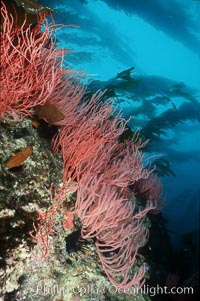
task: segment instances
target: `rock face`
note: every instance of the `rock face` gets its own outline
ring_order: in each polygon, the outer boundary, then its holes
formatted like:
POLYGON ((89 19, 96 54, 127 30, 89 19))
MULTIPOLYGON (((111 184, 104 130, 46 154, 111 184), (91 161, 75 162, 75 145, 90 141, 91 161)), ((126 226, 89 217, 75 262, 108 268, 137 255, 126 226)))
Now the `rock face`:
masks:
POLYGON ((0 166, 1 170, 0 189, 0 209, 1 241, 0 246, 1 278, 3 286, 1 293, 10 292, 19 287, 19 279, 24 273, 24 265, 26 260, 30 255, 30 249, 33 243, 29 233, 33 228, 33 223, 36 219, 38 210, 48 208, 51 203, 49 189, 52 182, 58 187, 61 177, 62 163, 58 157, 54 156, 51 150, 50 144, 47 139, 41 137, 41 132, 37 129, 33 128, 31 120, 25 119, 23 122, 11 124, 3 121, 0 122, 0 166), (28 148, 32 150, 27 157, 18 164, 11 164, 12 158, 18 159, 15 157, 28 148))

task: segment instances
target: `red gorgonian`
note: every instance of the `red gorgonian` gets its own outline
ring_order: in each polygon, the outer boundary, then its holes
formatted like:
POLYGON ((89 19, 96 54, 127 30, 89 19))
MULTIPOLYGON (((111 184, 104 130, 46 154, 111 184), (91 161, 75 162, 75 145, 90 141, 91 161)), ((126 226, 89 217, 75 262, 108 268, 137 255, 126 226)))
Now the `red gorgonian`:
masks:
MULTIPOLYGON (((45 22, 39 23, 34 27, 23 25, 19 27, 14 27, 13 16, 9 15, 3 2, 2 3, 1 13, 3 19, 1 35, 1 77, 0 118, 18 121, 24 117, 32 115, 33 109, 37 110, 37 114, 51 123, 59 125, 60 129, 52 144, 55 152, 61 154, 63 158, 63 185, 68 181, 77 181, 77 198, 75 206, 75 212, 82 222, 82 238, 94 238, 98 254, 104 270, 110 281, 119 288, 127 289, 135 285, 139 287, 144 283, 145 265, 138 260, 139 248, 144 245, 148 237, 148 228, 144 222, 148 212, 156 209, 161 197, 161 186, 156 177, 152 175, 153 170, 144 167, 141 149, 144 145, 136 135, 131 141, 120 142, 119 139, 126 129, 126 121, 114 113, 111 100, 105 103, 101 100, 102 92, 97 93, 89 100, 84 100, 84 86, 75 72, 62 66, 64 52, 56 50, 55 41, 51 38, 56 25, 45 22), (142 195, 145 202, 140 202, 138 195, 142 195)), ((48 251, 48 235, 52 234, 57 207, 50 207, 49 211, 39 214, 40 227, 35 227, 36 233, 31 235, 41 247, 41 254, 44 259, 48 251), (42 246, 46 247, 43 253, 42 246)), ((59 202, 64 197, 62 188, 55 198, 59 202)))

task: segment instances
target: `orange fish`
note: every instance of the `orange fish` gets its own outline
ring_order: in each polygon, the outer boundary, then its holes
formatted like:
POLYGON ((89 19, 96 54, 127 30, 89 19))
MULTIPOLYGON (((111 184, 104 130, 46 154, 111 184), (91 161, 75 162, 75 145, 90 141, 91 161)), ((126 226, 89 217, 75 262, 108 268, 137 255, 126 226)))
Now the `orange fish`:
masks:
POLYGON ((9 158, 9 159, 6 164, 6 167, 9 169, 22 165, 27 158, 31 156, 33 150, 31 146, 29 146, 24 149, 20 151, 19 151, 9 158))

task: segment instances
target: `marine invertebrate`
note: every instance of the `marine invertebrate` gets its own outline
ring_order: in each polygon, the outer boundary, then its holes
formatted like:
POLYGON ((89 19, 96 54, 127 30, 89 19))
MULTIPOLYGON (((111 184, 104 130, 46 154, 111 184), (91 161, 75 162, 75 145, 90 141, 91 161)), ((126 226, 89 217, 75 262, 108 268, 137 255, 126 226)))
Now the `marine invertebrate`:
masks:
POLYGON ((134 186, 133 185, 133 190, 136 197, 139 200, 143 203, 146 203, 147 200, 151 200, 156 205, 155 208, 151 209, 151 213, 157 214, 163 207, 164 203, 162 195, 162 184, 154 173, 153 173, 148 176, 148 178, 141 178, 138 182, 137 180, 134 186))
POLYGON ((53 185, 51 185, 50 190, 50 197, 52 205, 47 209, 49 210, 43 211, 39 210, 37 218, 37 226, 34 222, 33 226, 34 230, 30 232, 30 235, 36 243, 37 247, 32 254, 35 258, 42 261, 46 259, 47 255, 51 253, 53 246, 52 237, 56 235, 57 233, 55 229, 55 226, 57 222, 56 219, 59 212, 64 212, 65 216, 63 223, 63 227, 65 230, 69 230, 73 228, 74 224, 73 223, 74 212, 70 211, 71 210, 64 209, 63 203, 70 191, 68 187, 58 190, 53 197, 52 191, 53 185))
POLYGON ((75 207, 75 211, 82 223, 82 237, 86 239, 89 238, 95 238, 95 242, 100 259, 105 272, 108 277, 113 284, 122 289, 127 289, 134 285, 142 286, 145 272, 145 264, 137 264, 138 252, 140 247, 144 245, 148 236, 148 227, 144 226, 145 217, 149 211, 156 210, 158 200, 160 197, 160 189, 155 188, 157 187, 156 177, 152 177, 155 181, 150 180, 152 171, 144 167, 142 154, 140 150, 147 143, 142 143, 137 132, 131 141, 119 142, 119 138, 125 130, 126 122, 118 116, 113 116, 110 104, 103 103, 98 99, 94 98, 92 102, 87 103, 79 107, 80 112, 72 122, 72 120, 63 127, 53 142, 54 151, 62 153, 64 163, 63 172, 63 179, 64 183, 68 179, 77 180, 77 198, 75 207), (148 182, 148 178, 150 181, 149 187, 155 186, 153 197, 146 197, 146 202, 141 206, 138 205, 134 193, 130 190, 129 185, 135 185, 138 181, 143 180, 148 182))
POLYGON ((137 263, 139 248, 145 244, 148 236, 148 227, 145 227, 144 222, 145 217, 148 212, 156 208, 156 200, 149 199, 144 206, 139 207, 134 195, 129 188, 129 184, 134 184, 139 179, 148 178, 151 172, 143 167, 139 151, 140 144, 137 145, 137 141, 133 141, 129 150, 130 145, 116 144, 112 145, 113 141, 104 145, 103 150, 100 148, 84 163, 86 171, 82 175, 78 182, 76 211, 82 222, 82 234, 83 238, 90 238, 94 236, 98 254, 105 272, 112 283, 117 287, 123 289, 127 289, 134 285, 142 286, 143 282, 143 278, 145 273, 145 265, 137 263))
POLYGON ((55 47, 51 44, 52 51, 45 49, 43 45, 47 44, 50 38, 50 27, 46 26, 44 32, 41 32, 39 23, 34 29, 32 26, 25 27, 25 23, 20 27, 14 27, 14 19, 12 15, 7 12, 4 2, 1 0, 1 13, 3 22, 1 34, 1 88, 0 111, 0 117, 6 118, 11 117, 15 119, 22 119, 20 118, 31 114, 30 109, 39 104, 44 104, 47 98, 53 89, 56 72, 55 66, 58 65, 56 52, 52 50, 55 47))
MULTIPOLYGON (((153 171, 144 167, 141 149, 144 145, 136 134, 131 141, 120 142, 119 137, 124 133, 127 122, 113 111, 111 101, 104 103, 101 100, 103 93, 99 92, 95 94, 88 100, 84 99, 84 87, 80 80, 72 70, 62 68, 62 54, 55 49, 55 45, 51 38, 54 28, 45 23, 43 32, 41 32, 39 23, 34 29, 30 26, 25 27, 25 23, 19 28, 13 28, 13 17, 9 16, 3 4, 2 9, 3 22, 2 41, 2 92, 0 117, 6 119, 10 117, 17 121, 26 116, 30 116, 34 107, 40 117, 54 124, 61 126, 60 132, 53 140, 53 150, 63 156, 63 187, 67 181, 77 181, 77 198, 75 206, 75 211, 82 223, 82 238, 95 238, 97 250, 104 270, 111 282, 118 287, 126 289, 134 285, 142 286, 145 269, 145 265, 136 263, 139 248, 144 245, 148 236, 148 228, 144 226, 144 220, 147 213, 156 207, 156 199, 161 196, 155 193, 154 199, 148 199, 142 207, 137 201, 129 186, 142 179, 148 179, 153 171)), ((45 258, 50 248, 48 236, 54 234, 54 225, 57 212, 66 193, 64 188, 56 194, 57 206, 51 206, 47 212, 39 212, 39 225, 34 227, 36 233, 31 235, 39 247, 40 258, 45 258)), ((73 219, 68 223, 72 226, 73 219)))
MULTIPOLYGON (((9 14, 3 1, 1 1, 1 13, 3 22, 1 34, 1 46, 0 50, 1 62, 1 71, 0 78, 1 82, 0 113, 0 118, 15 120, 19 120, 25 116, 30 116, 36 106, 50 103, 53 108, 49 114, 51 118, 51 122, 59 120, 63 118, 63 114, 58 112, 53 103, 59 104, 62 98, 68 99, 71 96, 75 101, 75 94, 79 101, 82 94, 82 86, 75 85, 72 79, 72 70, 62 68, 63 55, 63 51, 55 49, 55 39, 53 39, 53 35, 56 29, 55 25, 43 20, 39 20, 35 26, 30 25, 26 26, 26 19, 20 27, 14 27, 14 17, 9 14), (43 31, 40 29, 43 25, 43 31)), ((50 111, 48 106, 45 111, 50 111)), ((46 117, 44 113, 42 119, 46 117)))
POLYGON ((117 287, 122 289, 129 288, 133 285, 142 285, 145 272, 145 264, 136 264, 138 252, 139 248, 145 244, 148 234, 148 230, 143 224, 143 220, 148 211, 154 208, 154 204, 149 202, 144 209, 138 210, 135 202, 130 197, 130 192, 126 189, 120 189, 102 182, 102 179, 90 174, 90 178, 85 178, 79 185, 76 207, 77 213, 82 222, 82 236, 86 239, 94 237, 97 250, 100 259, 104 270, 111 282, 117 287))
POLYGON ((112 110, 111 103, 102 103, 101 100, 102 93, 96 93, 89 102, 84 103, 77 108, 72 102, 71 106, 72 110, 66 113, 67 116, 71 114, 65 122, 65 126, 61 127, 59 134, 54 139, 52 145, 53 148, 56 153, 62 153, 64 163, 63 174, 63 182, 70 178, 72 180, 80 178, 82 173, 84 173, 84 162, 93 157, 93 154, 106 143, 120 136, 124 132, 126 122, 120 117, 111 118, 112 110))

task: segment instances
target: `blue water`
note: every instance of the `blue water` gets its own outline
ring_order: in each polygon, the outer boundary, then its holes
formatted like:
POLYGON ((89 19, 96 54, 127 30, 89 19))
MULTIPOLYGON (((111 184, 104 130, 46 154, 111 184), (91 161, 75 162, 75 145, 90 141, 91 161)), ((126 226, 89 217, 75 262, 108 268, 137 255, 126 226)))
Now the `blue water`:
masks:
POLYGON ((129 125, 133 130, 138 129, 145 132, 145 137, 151 139, 148 150, 150 154, 160 154, 168 160, 175 176, 171 175, 166 175, 162 177, 166 202, 163 212, 168 222, 167 226, 172 236, 175 245, 179 245, 182 235, 199 229, 200 177, 200 1, 182 0, 155 0, 149 1, 123 0, 85 1, 78 0, 68 1, 64 0, 56 1, 49 0, 40 2, 55 9, 54 18, 57 23, 78 25, 80 27, 67 27, 57 32, 57 46, 70 49, 71 53, 67 57, 65 62, 68 66, 84 71, 88 76, 88 80, 99 80, 102 88, 111 83, 115 90, 115 101, 121 109, 125 118, 131 118, 129 125), (126 86, 126 79, 116 79, 116 74, 133 66, 135 68, 130 77, 138 84, 126 86), (158 118, 156 132, 152 137, 151 122, 158 118))

